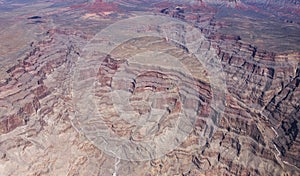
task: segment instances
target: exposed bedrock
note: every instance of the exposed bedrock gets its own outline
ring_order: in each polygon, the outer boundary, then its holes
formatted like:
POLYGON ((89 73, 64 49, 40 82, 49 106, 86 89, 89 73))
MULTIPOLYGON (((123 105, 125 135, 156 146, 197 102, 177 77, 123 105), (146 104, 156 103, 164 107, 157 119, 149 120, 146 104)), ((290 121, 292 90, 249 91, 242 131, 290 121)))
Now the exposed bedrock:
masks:
MULTIPOLYGON (((169 10, 166 14, 181 19, 201 23, 195 26, 201 35, 195 37, 196 44, 191 45, 202 53, 201 63, 186 45, 170 41, 168 34, 162 37, 138 37, 127 41, 108 53, 96 48, 95 52, 87 54, 82 47, 86 45, 89 36, 78 29, 62 30, 60 26, 42 34, 40 40, 32 43, 28 52, 20 57, 17 63, 5 69, 5 74, 0 81, 0 175, 85 175, 262 175, 299 175, 299 145, 299 87, 300 77, 299 53, 277 53, 263 50, 244 41, 238 36, 218 34, 211 14, 200 16, 185 13, 184 8, 178 7, 169 10), (219 63, 221 75, 215 74, 214 63, 219 63), (220 86, 213 75, 227 83, 224 87, 220 86), (226 105, 222 112, 218 107, 219 101, 226 105)), ((185 39, 188 30, 179 25, 178 39, 185 39)), ((159 28, 161 33, 174 30, 174 28, 159 28)), ((115 34, 106 40, 111 41, 115 34)), ((140 31, 149 29, 140 27, 140 31)), ((101 40, 91 40, 96 43, 101 40)))
MULTIPOLYGON (((209 28, 198 26, 211 42, 206 46, 215 48, 219 57, 218 58, 222 64, 225 75, 228 94, 227 93, 226 109, 224 115, 219 124, 220 129, 225 133, 230 135, 230 143, 226 144, 220 142, 219 146, 210 150, 215 154, 207 154, 215 157, 219 161, 227 161, 224 168, 219 167, 215 173, 219 171, 229 172, 238 175, 250 174, 255 175, 264 175, 271 172, 279 175, 282 171, 290 171, 291 174, 299 172, 299 140, 300 138, 298 134, 300 116, 299 113, 299 84, 300 56, 299 52, 288 52, 284 53, 268 51, 262 49, 245 42, 239 36, 219 34, 217 31, 220 26, 212 19, 208 19, 209 28), (225 151, 232 151, 231 155, 225 154, 224 156, 225 151), (252 160, 257 164, 250 164, 252 160), (221 149, 224 144, 226 149, 221 149), (222 152, 213 152, 217 150, 222 152)), ((219 138, 223 139, 226 135, 222 135, 212 139, 209 146, 215 146, 219 138)), ((161 13, 171 14, 165 11, 161 13)), ((187 16, 183 19, 187 20, 187 16)))
MULTIPOLYGON (((229 94, 233 100, 229 101, 228 115, 225 115, 227 120, 222 126, 229 129, 236 134, 249 136, 266 150, 270 150, 278 157, 271 159, 277 162, 295 166, 299 170, 299 160, 297 156, 299 155, 299 141, 300 137, 298 134, 300 116, 299 111, 299 65, 300 57, 299 53, 288 53, 284 54, 262 51, 254 46, 244 43, 239 40, 232 40, 229 42, 218 40, 219 50, 218 54, 223 64, 223 70, 226 74, 227 86, 229 94)), ((261 158, 267 158, 263 154, 261 158)))
MULTIPOLYGON (((132 160, 137 160, 154 159, 163 155, 180 145, 192 130, 195 123, 202 119, 207 122, 207 128, 212 128, 208 130, 207 135, 213 133, 213 126, 217 125, 217 121, 213 122, 210 118, 211 108, 210 109, 213 94, 210 81, 207 76, 206 69, 196 57, 183 46, 168 41, 164 38, 158 37, 142 37, 129 40, 113 49, 108 55, 106 55, 98 61, 90 58, 88 62, 84 61, 79 63, 76 70, 74 89, 75 100, 79 110, 79 116, 74 119, 75 126, 83 131, 99 148, 104 150, 123 159, 132 160), (96 114, 87 113, 91 115, 85 119, 85 107, 86 102, 92 102, 87 98, 94 96, 95 105, 91 108, 97 110, 96 114), (105 144, 98 136, 105 138, 105 144), (87 86, 88 84, 96 86, 91 88, 87 86), (86 92, 81 92, 82 89, 86 89, 86 92), (90 66, 88 69, 83 65, 90 66), (98 63, 98 67, 93 66, 98 63), (95 79, 91 79, 94 75, 95 79)), ((203 128, 201 133, 205 133, 203 128)), ((86 47, 90 49, 91 45, 86 47)), ((205 141, 200 142, 205 144, 205 141)))

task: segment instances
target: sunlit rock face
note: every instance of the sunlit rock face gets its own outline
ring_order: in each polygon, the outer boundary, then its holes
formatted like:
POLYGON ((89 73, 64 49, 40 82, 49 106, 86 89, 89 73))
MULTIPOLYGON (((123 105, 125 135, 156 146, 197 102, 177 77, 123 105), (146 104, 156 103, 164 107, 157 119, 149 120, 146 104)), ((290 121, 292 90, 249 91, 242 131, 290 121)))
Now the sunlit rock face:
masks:
POLYGON ((0 48, 0 175, 184 175, 300 175, 299 97, 300 69, 299 3, 295 1, 204 1, 135 1, 131 0, 59 1, 10 1, 2 0, 0 4, 0 37, 1 41, 0 48))

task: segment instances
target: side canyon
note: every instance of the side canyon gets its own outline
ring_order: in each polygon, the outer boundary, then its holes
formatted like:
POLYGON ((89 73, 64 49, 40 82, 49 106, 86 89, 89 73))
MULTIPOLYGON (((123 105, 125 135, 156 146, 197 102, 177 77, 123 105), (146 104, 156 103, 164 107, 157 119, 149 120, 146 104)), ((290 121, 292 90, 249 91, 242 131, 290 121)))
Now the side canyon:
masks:
POLYGON ((274 0, 260 2, 244 0, 180 1, 145 1, 125 0, 105 1, 97 0, 85 1, 37 0, 28 2, 23 0, 12 1, 0 0, 0 159, 0 175, 6 176, 79 175, 143 175, 147 176, 162 175, 300 175, 300 169, 300 85, 300 22, 298 17, 300 13, 299 1, 285 0, 281 3, 274 0))

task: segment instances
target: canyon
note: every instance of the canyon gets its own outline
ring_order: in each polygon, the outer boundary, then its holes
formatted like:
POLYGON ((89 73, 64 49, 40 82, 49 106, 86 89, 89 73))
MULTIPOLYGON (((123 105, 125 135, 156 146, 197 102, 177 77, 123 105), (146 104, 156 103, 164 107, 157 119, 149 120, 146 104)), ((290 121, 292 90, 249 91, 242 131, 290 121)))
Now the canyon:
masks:
POLYGON ((300 40, 299 2, 287 0, 280 3, 274 0, 261 2, 243 0, 233 1, 218 0, 214 1, 137 1, 133 0, 55 1, 5 1, 0 1, 0 31, 0 146, 0 175, 151 175, 300 175, 300 137, 299 133, 300 107, 300 40))

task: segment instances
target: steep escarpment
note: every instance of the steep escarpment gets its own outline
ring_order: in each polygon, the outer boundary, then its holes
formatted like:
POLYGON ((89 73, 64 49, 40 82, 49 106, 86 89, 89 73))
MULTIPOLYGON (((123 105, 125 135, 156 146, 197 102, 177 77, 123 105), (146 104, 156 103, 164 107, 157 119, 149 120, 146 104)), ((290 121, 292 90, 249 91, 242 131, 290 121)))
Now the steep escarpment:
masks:
MULTIPOLYGON (((299 52, 295 51, 280 52, 279 50, 272 51, 268 51, 264 48, 258 47, 244 40, 240 36, 221 33, 217 31, 227 24, 221 24, 211 17, 208 21, 210 28, 200 27, 203 32, 211 41, 210 47, 216 48, 220 61, 223 66, 223 71, 226 76, 226 82, 228 93, 227 102, 227 107, 219 125, 221 131, 214 134, 217 136, 209 142, 208 149, 204 150, 201 157, 208 156, 213 156, 216 160, 212 167, 217 166, 218 171, 207 170, 206 174, 227 173, 241 175, 246 174, 263 175, 271 171, 273 173, 282 173, 281 167, 284 171, 298 169, 298 162, 297 157, 292 157, 292 153, 297 156, 299 136, 298 134, 299 108, 299 102, 298 98, 299 90, 299 52), (253 162, 242 159, 248 157, 253 158, 253 162), (223 148, 220 153, 216 152, 219 148, 223 148)), ((177 18, 187 19, 182 10, 178 9, 172 10, 168 9, 161 12, 177 18)), ((208 159, 210 164, 213 160, 208 159)))
MULTIPOLYGON (((262 51, 250 45, 246 45, 237 41, 236 44, 231 47, 237 46, 235 53, 220 49, 219 55, 224 65, 224 70, 227 76, 227 85, 228 91, 232 97, 237 102, 234 108, 230 108, 231 113, 226 119, 233 119, 221 125, 225 128, 230 129, 237 134, 242 134, 250 137, 266 152, 271 156, 273 161, 283 164, 298 166, 298 162, 297 158, 290 157, 286 158, 286 153, 298 151, 299 149, 297 144, 299 140, 297 124, 299 120, 299 101, 297 97, 299 93, 299 75, 298 71, 299 53, 283 54, 278 54, 262 51), (239 111, 233 112, 236 107, 239 111)), ((262 153, 262 158, 269 158, 262 153)), ((253 153, 258 153, 254 149, 253 153)))
POLYGON ((40 101, 55 92, 55 84, 51 85, 52 86, 47 85, 48 75, 52 73, 56 69, 65 65, 68 61, 68 57, 73 54, 76 54, 75 47, 71 44, 67 44, 63 47, 55 47, 59 41, 53 36, 56 31, 48 31, 45 36, 45 39, 39 42, 32 42, 30 46, 31 48, 29 52, 28 52, 18 60, 19 63, 10 68, 5 72, 10 76, 4 80, 1 85, 1 101, 3 114, 6 114, 1 119, 1 133, 4 134, 13 130, 19 126, 26 125, 31 120, 31 116, 37 115, 38 110, 41 110, 41 105, 40 101))
MULTIPOLYGON (((2 23, 8 24, 10 31, 1 33, 1 37, 10 36, 22 26, 29 30, 27 38, 14 46, 12 41, 4 41, 2 53, 15 53, 12 55, 2 54, 0 64, 0 175, 299 175, 299 119, 299 108, 300 58, 297 40, 297 23, 278 24, 277 15, 290 20, 290 17, 278 13, 271 18, 264 18, 259 21, 254 21, 261 13, 266 17, 270 14, 270 9, 278 7, 273 3, 264 14, 261 7, 247 1, 217 1, 210 3, 206 1, 179 1, 157 2, 115 1, 111 3, 106 1, 72 2, 60 1, 40 3, 33 7, 29 5, 23 9, 5 13, 5 17, 13 16, 19 22, 14 25, 9 20, 1 19, 2 23), (36 16, 41 17, 43 23, 30 23, 36 16), (35 36, 32 42, 25 44, 31 35, 35 36), (143 11, 151 11, 151 15, 145 17, 143 11), (282 25, 279 31, 268 30, 282 25), (256 14, 246 14, 252 9, 256 14), (35 13, 31 11, 41 5, 35 13)), ((283 13, 292 6, 288 6, 278 10, 283 13)), ((16 36, 22 36, 25 32, 17 32, 16 36)), ((19 6, 11 3, 9 7, 19 6)))

